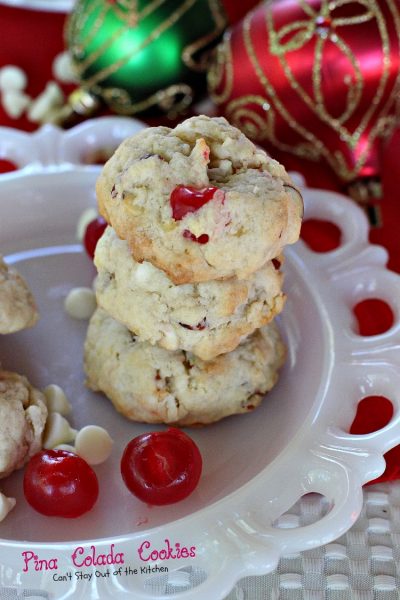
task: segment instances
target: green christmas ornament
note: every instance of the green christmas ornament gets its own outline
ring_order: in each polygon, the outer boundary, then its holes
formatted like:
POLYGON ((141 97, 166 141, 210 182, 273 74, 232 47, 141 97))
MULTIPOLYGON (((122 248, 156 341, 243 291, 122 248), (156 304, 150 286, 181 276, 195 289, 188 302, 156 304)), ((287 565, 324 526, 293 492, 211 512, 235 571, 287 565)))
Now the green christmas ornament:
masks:
POLYGON ((189 106, 198 93, 206 89, 205 73, 209 51, 219 40, 229 21, 220 0, 79 0, 67 21, 66 34, 67 44, 80 84, 79 105, 96 105, 96 101, 102 101, 118 114, 129 115, 142 113, 163 112, 171 115, 179 113, 189 106))

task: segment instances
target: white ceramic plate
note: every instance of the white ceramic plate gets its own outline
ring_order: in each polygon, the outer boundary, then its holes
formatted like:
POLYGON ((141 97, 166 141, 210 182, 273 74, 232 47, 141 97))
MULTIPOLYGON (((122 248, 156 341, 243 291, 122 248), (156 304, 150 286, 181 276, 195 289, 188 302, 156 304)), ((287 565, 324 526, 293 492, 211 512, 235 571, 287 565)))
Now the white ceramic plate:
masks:
POLYGON ((22 8, 54 12, 64 12, 66 13, 71 11, 75 3, 75 0, 0 0, 0 6, 1 4, 18 8, 22 8))
POLYGON ((121 117, 92 120, 65 133, 48 126, 33 135, 0 128, 0 155, 15 161, 22 169, 0 177, 0 251, 28 279, 38 303, 42 319, 34 329, 0 338, 0 358, 4 367, 25 373, 38 388, 54 382, 63 387, 74 406, 73 423, 76 428, 92 422, 105 426, 116 441, 111 459, 96 469, 100 482, 100 499, 93 511, 77 520, 46 518, 31 511, 21 495, 21 472, 1 482, 3 492, 17 498, 17 507, 0 526, 0 588, 47 592, 51 598, 136 598, 222 599, 242 576, 266 573, 276 567, 280 556, 328 543, 346 531, 355 522, 362 506, 362 484, 384 472, 383 453, 400 442, 400 377, 398 351, 400 340, 400 277, 384 269, 386 251, 367 243, 367 221, 357 206, 338 194, 303 188, 307 216, 335 222, 342 231, 341 247, 325 254, 312 253, 301 241, 286 251, 285 288, 289 298, 279 322, 290 352, 278 384, 254 413, 230 418, 208 427, 189 431, 203 454, 204 472, 197 490, 186 501, 166 507, 149 507, 129 495, 119 475, 119 458, 128 440, 151 427, 129 422, 117 414, 103 396, 89 392, 84 385, 82 354, 86 323, 72 320, 63 310, 63 300, 72 287, 91 284, 96 271, 75 238, 76 224, 84 208, 95 205, 94 183, 100 168, 83 164, 85 156, 99 148, 112 147, 142 126, 139 122, 121 117), (381 431, 361 436, 347 435, 359 399, 371 395, 384 395, 391 399, 395 407, 393 420, 381 431), (378 296, 390 304, 395 316, 393 328, 382 335, 364 338, 356 334, 352 307, 360 300, 378 296), (327 514, 320 520, 304 527, 288 528, 292 521, 281 516, 303 495, 314 491, 326 497, 327 514))

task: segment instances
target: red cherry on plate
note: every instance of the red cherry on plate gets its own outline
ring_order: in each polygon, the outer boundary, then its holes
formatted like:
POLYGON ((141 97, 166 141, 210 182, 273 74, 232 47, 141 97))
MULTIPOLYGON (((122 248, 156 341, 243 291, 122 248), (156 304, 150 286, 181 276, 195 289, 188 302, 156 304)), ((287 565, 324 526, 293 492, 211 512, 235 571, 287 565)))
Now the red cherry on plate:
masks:
POLYGON ((74 453, 61 450, 43 450, 34 455, 29 461, 25 470, 23 486, 26 500, 37 512, 47 516, 56 516, 68 518, 78 517, 90 510, 94 505, 98 497, 99 488, 96 474, 86 461, 74 453))
POLYGON ((169 428, 168 430, 143 434, 136 437, 129 442, 124 451, 121 461, 121 471, 122 477, 128 489, 142 501, 155 505, 162 505, 174 503, 182 500, 192 493, 199 481, 202 469, 202 460, 200 452, 193 440, 181 430, 174 428, 169 428))
POLYGON ((107 226, 107 223, 103 217, 99 216, 89 223, 86 229, 83 241, 87 254, 93 259, 97 243, 107 226))
POLYGON ((13 162, 6 159, 0 159, 0 173, 5 173, 17 170, 18 166, 13 162))
POLYGON ((172 215, 174 219, 178 221, 185 217, 186 214, 195 212, 204 205, 210 201, 219 190, 219 188, 211 186, 199 189, 192 186, 187 186, 179 185, 170 193, 170 203, 172 210, 172 215))

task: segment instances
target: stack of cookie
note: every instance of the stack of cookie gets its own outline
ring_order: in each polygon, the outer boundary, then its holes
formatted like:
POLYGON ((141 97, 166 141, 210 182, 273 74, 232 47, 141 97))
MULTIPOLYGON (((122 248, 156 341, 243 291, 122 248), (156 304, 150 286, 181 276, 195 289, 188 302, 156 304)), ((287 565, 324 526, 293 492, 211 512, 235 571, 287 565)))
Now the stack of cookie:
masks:
POLYGON ((285 297, 282 291, 281 254, 284 246, 298 240, 302 215, 302 199, 282 166, 257 147, 224 119, 199 116, 186 120, 174 129, 163 127, 149 128, 124 141, 104 167, 97 185, 99 209, 109 226, 97 244, 95 262, 98 272, 96 291, 98 307, 90 322, 85 345, 85 368, 88 386, 107 395, 118 410, 132 420, 187 425, 212 422, 228 415, 253 410, 275 383, 284 360, 285 350, 273 318, 283 309, 285 297))

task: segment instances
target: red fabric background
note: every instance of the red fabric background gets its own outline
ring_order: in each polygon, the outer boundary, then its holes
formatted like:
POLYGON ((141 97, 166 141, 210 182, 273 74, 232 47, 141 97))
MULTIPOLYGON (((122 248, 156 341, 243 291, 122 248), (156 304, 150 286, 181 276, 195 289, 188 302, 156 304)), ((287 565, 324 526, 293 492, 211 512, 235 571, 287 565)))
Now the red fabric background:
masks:
MULTIPOLYGON (((18 65, 27 72, 29 81, 27 93, 33 97, 41 93, 48 81, 54 78, 52 71, 52 63, 55 56, 65 49, 63 35, 65 15, 4 7, 0 7, 0 67, 9 64, 18 65)), ((400 155, 400 129, 382 151, 382 173, 384 196, 380 202, 383 222, 382 227, 371 230, 370 237, 371 242, 383 245, 389 252, 389 267, 400 273, 399 227, 400 223, 400 202, 399 195, 400 171, 398 166, 400 155)), ((390 420, 392 412, 392 405, 381 398, 371 397, 362 401, 351 429, 351 433, 365 433, 378 429, 390 420)), ((291 156, 276 155, 288 169, 303 172, 309 186, 339 190, 339 185, 334 175, 327 167, 300 161, 291 156)), ((360 309, 358 316, 360 327, 368 333, 383 330, 394 316, 387 307, 380 307, 378 303, 368 303, 360 309)), ((331 227, 322 226, 316 222, 304 226, 303 235, 304 239, 315 246, 325 250, 337 243, 337 231, 331 227)), ((400 445, 386 454, 387 468, 384 475, 380 480, 400 477, 400 445)), ((28 121, 25 117, 17 120, 10 119, 0 105, 0 125, 14 127, 27 131, 34 131, 38 126, 28 121)), ((64 85, 64 90, 67 94, 72 88, 64 85)))

